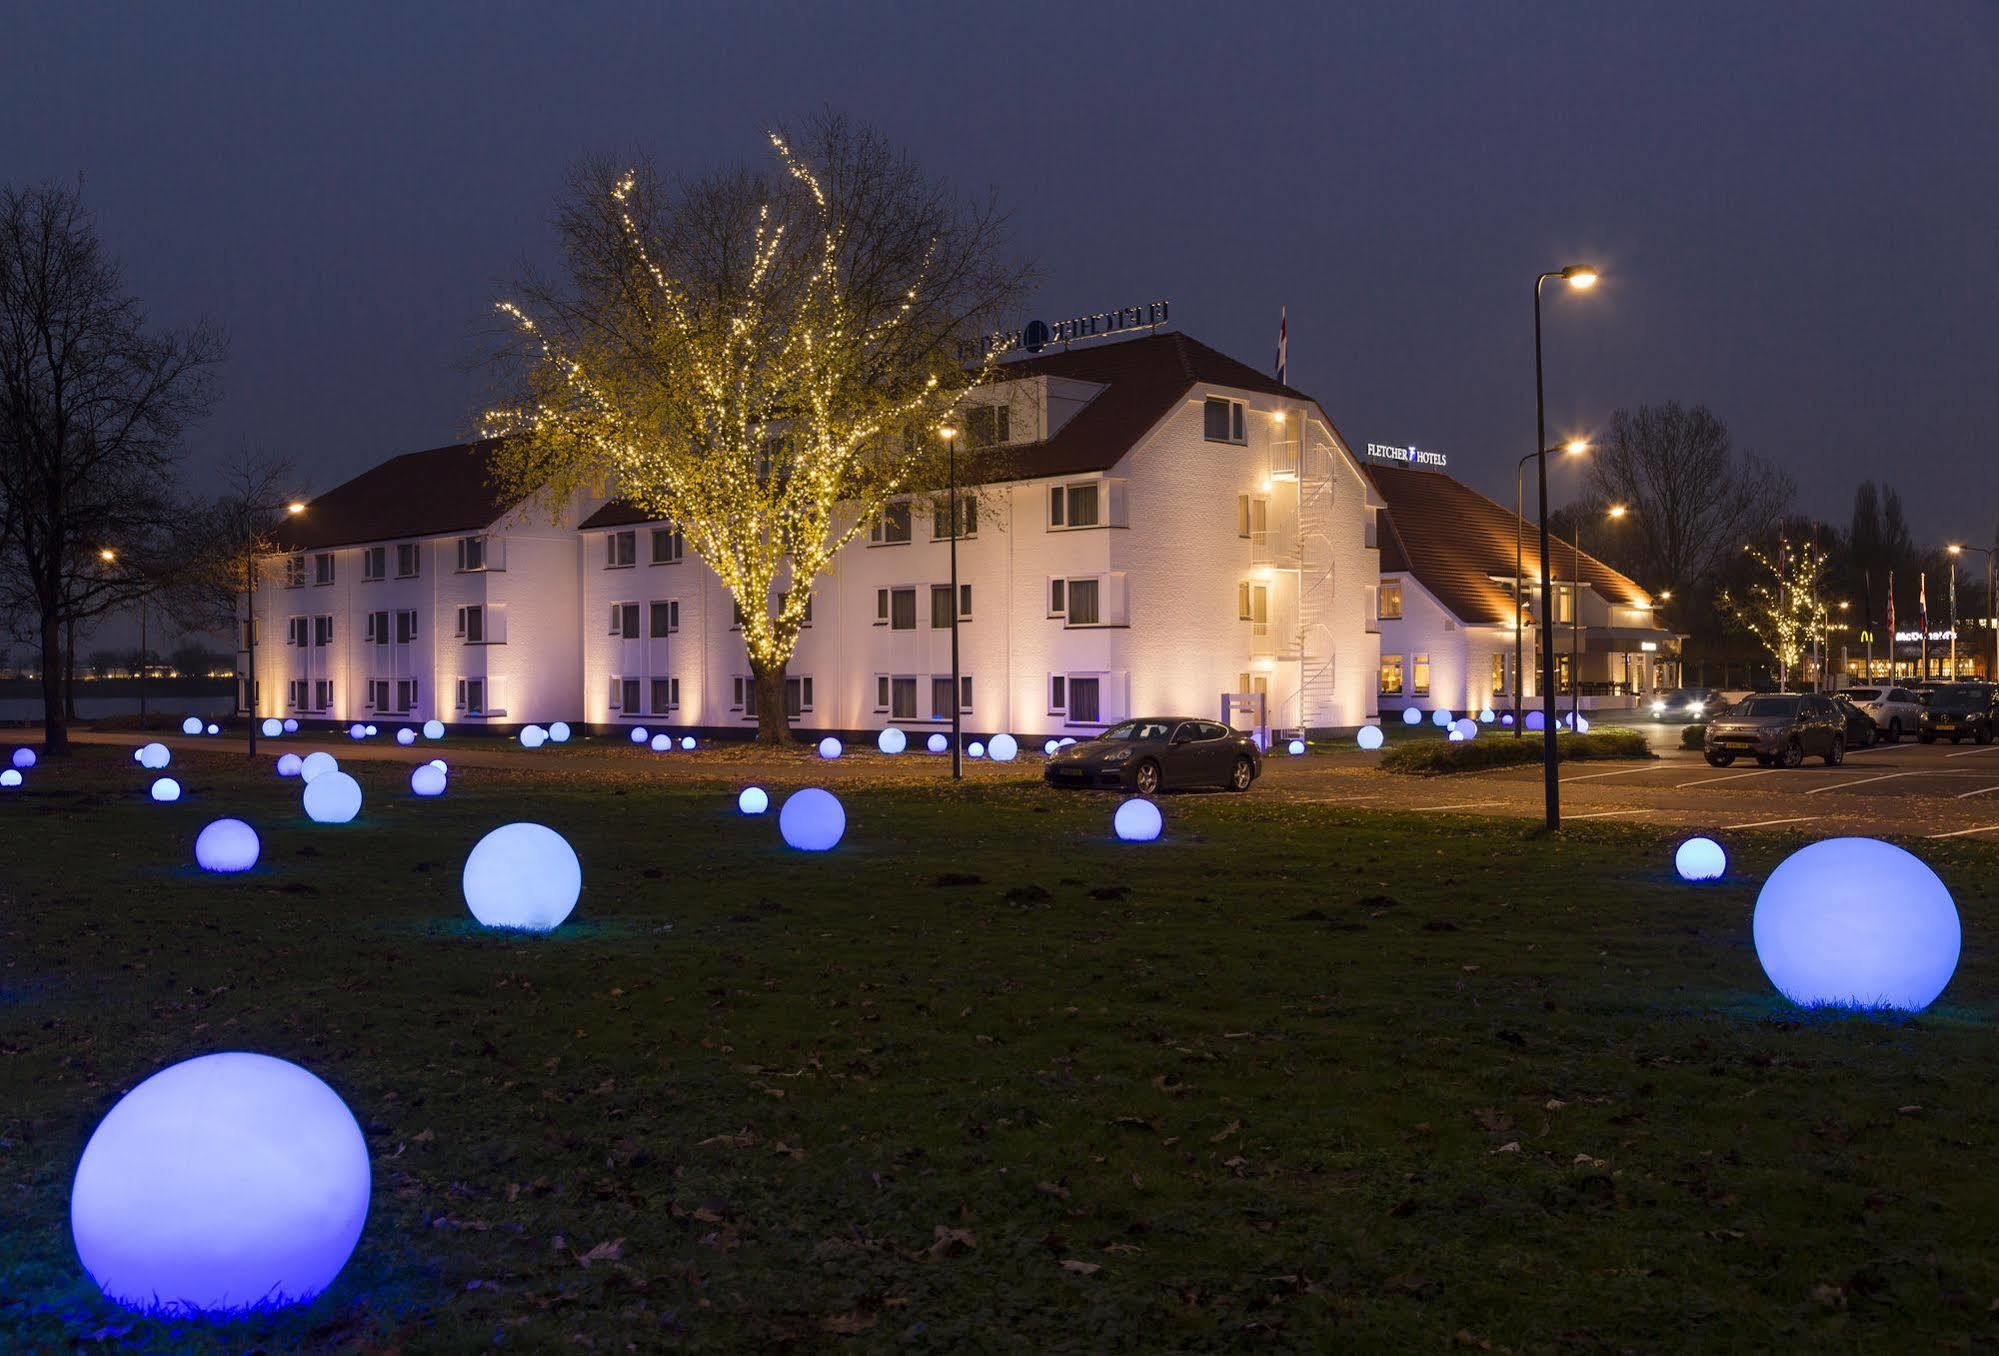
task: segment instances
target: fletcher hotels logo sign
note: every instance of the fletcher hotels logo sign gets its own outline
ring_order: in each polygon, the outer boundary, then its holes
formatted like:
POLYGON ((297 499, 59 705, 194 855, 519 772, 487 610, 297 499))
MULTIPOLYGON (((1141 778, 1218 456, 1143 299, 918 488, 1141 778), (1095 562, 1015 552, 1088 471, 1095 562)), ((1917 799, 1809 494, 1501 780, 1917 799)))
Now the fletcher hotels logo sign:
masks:
POLYGON ((1448 466, 1447 454, 1419 449, 1413 445, 1403 446, 1368 443, 1365 450, 1367 457, 1373 460, 1442 469, 1448 466))

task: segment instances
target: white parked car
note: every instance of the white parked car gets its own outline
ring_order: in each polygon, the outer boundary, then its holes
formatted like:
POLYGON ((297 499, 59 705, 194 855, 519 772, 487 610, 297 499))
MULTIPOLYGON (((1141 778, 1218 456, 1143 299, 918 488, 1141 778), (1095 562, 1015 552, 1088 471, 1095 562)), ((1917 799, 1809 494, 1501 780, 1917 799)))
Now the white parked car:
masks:
POLYGON ((1872 719, 1877 727, 1879 738, 1888 743, 1896 743, 1904 734, 1913 735, 1918 732, 1922 708, 1914 691, 1900 686, 1848 688, 1841 694, 1872 719))

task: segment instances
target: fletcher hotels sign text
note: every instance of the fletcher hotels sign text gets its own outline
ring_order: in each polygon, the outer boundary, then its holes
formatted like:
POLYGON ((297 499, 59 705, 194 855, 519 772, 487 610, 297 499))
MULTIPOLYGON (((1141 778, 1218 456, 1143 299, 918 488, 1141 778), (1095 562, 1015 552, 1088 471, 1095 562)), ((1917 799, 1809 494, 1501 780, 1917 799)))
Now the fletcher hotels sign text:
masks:
POLYGON ((1444 468, 1448 465, 1446 454, 1418 449, 1414 446, 1399 446, 1370 443, 1366 444, 1366 455, 1371 459, 1387 462, 1394 462, 1415 466, 1444 468))

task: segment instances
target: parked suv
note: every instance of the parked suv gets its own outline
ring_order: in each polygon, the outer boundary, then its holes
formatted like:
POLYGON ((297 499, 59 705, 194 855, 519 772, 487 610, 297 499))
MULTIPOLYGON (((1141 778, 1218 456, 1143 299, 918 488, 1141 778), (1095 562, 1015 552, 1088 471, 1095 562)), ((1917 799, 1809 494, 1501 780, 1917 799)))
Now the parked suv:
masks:
POLYGON ((1760 694, 1747 697, 1707 724, 1704 737, 1704 755, 1710 766, 1727 767, 1739 756, 1754 756, 1762 766, 1798 767, 1807 756, 1821 756, 1829 766, 1841 763, 1846 753, 1845 718, 1829 698, 1815 694, 1760 694))
POLYGON ((1872 719, 1881 738, 1888 743, 1896 743, 1905 734, 1917 734, 1921 723, 1922 707, 1915 692, 1905 687, 1851 687, 1840 694, 1872 719))
POLYGON ((1949 683, 1931 689, 1926 694, 1919 736, 1921 743, 1931 743, 1942 736, 1956 744, 1968 735, 1981 745, 1990 744, 1994 737, 1995 715, 1999 715, 1999 689, 1987 683, 1949 683))

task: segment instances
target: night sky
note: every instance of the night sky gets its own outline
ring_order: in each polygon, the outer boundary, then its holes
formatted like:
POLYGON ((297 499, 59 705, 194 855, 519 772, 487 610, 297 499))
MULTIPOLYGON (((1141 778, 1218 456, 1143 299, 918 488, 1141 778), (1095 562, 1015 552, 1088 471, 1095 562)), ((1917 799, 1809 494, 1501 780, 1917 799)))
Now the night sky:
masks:
POLYGON ((454 441, 471 431, 485 379, 466 367, 519 260, 547 256, 549 209, 570 161, 586 151, 644 148, 664 166, 695 171, 756 156, 763 124, 828 104, 879 126, 936 172, 1012 206, 1015 242, 1045 279, 1030 313, 1052 317, 1168 297, 1179 328, 1263 368, 1270 363, 1280 305, 1290 308, 1291 380, 1320 399, 1351 442, 1413 443, 1448 453, 1454 471, 1503 500, 1533 433, 1530 285, 1537 270, 1588 260, 1606 271, 1594 294, 1548 297, 1550 433, 1589 432, 1617 405, 1674 398, 1712 405, 1744 445, 1792 471, 1804 510, 1844 521, 1857 479, 1883 476, 1901 486, 1920 536, 1983 536, 1993 530, 1999 404, 1999 5, 1979 0, 1908 4, 1377 5, 1355 14, 1201 5, 0 5, 0 172, 15 182, 82 175, 105 237, 160 320, 218 319, 233 337, 223 405, 193 439, 199 465, 244 444, 290 455, 315 491, 395 453, 454 441))

